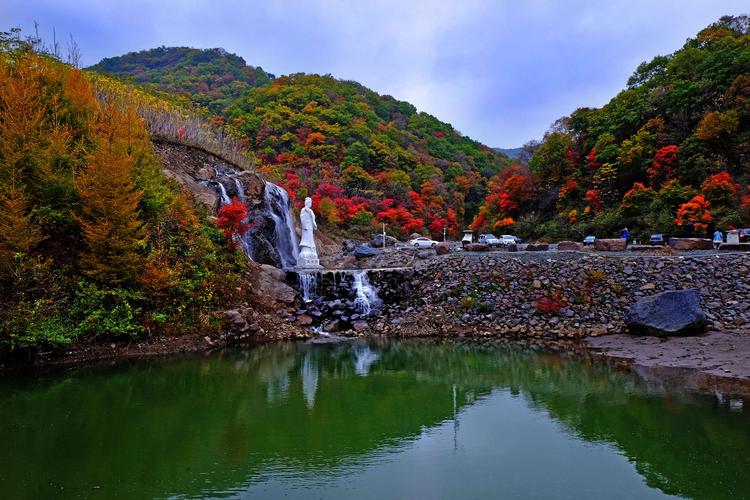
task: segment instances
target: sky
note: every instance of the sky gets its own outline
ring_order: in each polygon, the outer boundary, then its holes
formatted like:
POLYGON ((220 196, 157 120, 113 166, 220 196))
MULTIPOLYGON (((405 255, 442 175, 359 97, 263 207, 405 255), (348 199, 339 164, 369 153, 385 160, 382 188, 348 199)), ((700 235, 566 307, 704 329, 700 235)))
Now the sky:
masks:
POLYGON ((81 48, 83 65, 91 65, 103 58, 160 46, 222 47, 243 57, 249 64, 278 75, 299 72, 329 74, 342 79, 355 80, 376 91, 413 103, 417 108, 453 125, 460 132, 493 147, 517 147, 532 139, 540 139, 553 121, 581 107, 600 107, 624 88, 627 79, 641 62, 679 49, 689 37, 723 15, 750 14, 748 1, 726 0, 463 0, 453 1, 403 0, 275 0, 256 1, 224 0, 0 0, 0 30, 18 27, 31 34, 36 20, 42 37, 51 42, 53 27, 63 47, 71 34, 81 48))

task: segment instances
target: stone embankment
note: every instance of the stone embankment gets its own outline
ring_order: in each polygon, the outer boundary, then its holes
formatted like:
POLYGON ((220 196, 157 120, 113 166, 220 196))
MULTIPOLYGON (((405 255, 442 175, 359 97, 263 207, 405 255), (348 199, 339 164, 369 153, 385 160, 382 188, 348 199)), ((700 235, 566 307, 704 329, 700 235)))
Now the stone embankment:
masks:
POLYGON ((397 302, 386 302, 375 318, 371 318, 366 332, 398 336, 435 335, 507 335, 527 337, 574 338, 626 331, 624 320, 628 307, 640 298, 667 290, 696 289, 700 291, 702 307, 713 329, 736 329, 746 327, 750 321, 750 256, 743 254, 708 254, 688 256, 660 255, 611 256, 583 255, 577 252, 545 253, 532 255, 500 253, 474 254, 453 254, 414 261, 413 271, 402 277, 411 292, 397 302))

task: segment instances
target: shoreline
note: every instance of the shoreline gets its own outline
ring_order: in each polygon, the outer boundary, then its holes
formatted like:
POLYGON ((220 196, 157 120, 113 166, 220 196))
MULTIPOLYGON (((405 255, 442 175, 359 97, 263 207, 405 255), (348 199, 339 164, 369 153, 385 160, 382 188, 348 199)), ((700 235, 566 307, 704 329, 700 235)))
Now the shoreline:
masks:
POLYGON ((631 335, 623 333, 591 336, 576 340, 502 335, 475 335, 464 333, 402 336, 360 334, 354 332, 344 335, 320 336, 278 332, 272 335, 192 334, 168 337, 154 337, 138 341, 97 344, 79 344, 45 357, 38 356, 32 359, 5 358, 0 361, 0 373, 25 373, 59 369, 72 370, 103 364, 117 364, 129 361, 155 358, 167 360, 184 355, 205 354, 226 349, 277 342, 296 342, 327 343, 374 339, 395 340, 415 339, 458 342, 493 341, 535 345, 568 352, 629 371, 647 381, 668 389, 680 389, 731 396, 750 397, 750 331, 713 330, 697 336, 664 338, 631 335))

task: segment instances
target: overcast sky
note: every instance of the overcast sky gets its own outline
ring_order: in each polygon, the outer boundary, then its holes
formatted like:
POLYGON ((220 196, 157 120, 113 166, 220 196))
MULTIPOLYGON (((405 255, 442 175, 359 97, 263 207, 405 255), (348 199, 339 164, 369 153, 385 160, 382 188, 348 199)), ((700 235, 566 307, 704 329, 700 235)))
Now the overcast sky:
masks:
POLYGON ((602 106, 623 87, 638 63, 680 48, 686 39, 723 15, 749 13, 748 0, 572 0, 568 1, 520 0, 323 0, 291 1, 188 0, 180 1, 148 0, 109 1, 103 0, 0 0, 0 31, 17 25, 30 32, 36 19, 43 37, 51 40, 54 26, 59 41, 72 34, 82 50, 84 66, 106 57, 158 46, 222 47, 243 57, 249 63, 278 75, 297 72, 329 73, 339 78, 356 80, 375 90, 412 103, 420 109, 454 125, 460 131, 491 146, 514 147, 541 136, 553 121, 581 106, 602 106))

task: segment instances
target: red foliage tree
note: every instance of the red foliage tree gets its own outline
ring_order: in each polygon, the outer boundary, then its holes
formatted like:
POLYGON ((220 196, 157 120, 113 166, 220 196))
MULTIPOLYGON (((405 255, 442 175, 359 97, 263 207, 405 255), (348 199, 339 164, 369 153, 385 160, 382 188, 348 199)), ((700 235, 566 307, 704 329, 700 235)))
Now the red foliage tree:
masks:
POLYGON ((587 208, 592 211, 597 211, 601 210, 602 206, 601 200, 599 194, 597 190, 592 189, 587 191, 584 197, 584 199, 588 204, 587 208))
POLYGON ((656 153, 651 167, 647 169, 650 185, 655 186, 672 179, 676 170, 679 147, 675 145, 669 145, 659 149, 656 153))
POLYGON ((250 229, 251 225, 247 221, 248 212, 246 204, 238 200, 237 197, 233 197, 231 202, 221 207, 216 220, 216 224, 224 233, 228 240, 229 245, 231 249, 235 249, 239 238, 250 229))
POLYGON ((597 162, 597 152, 596 147, 593 147, 589 153, 588 158, 588 165, 590 169, 594 170, 599 168, 603 165, 601 164, 603 163, 597 162))

